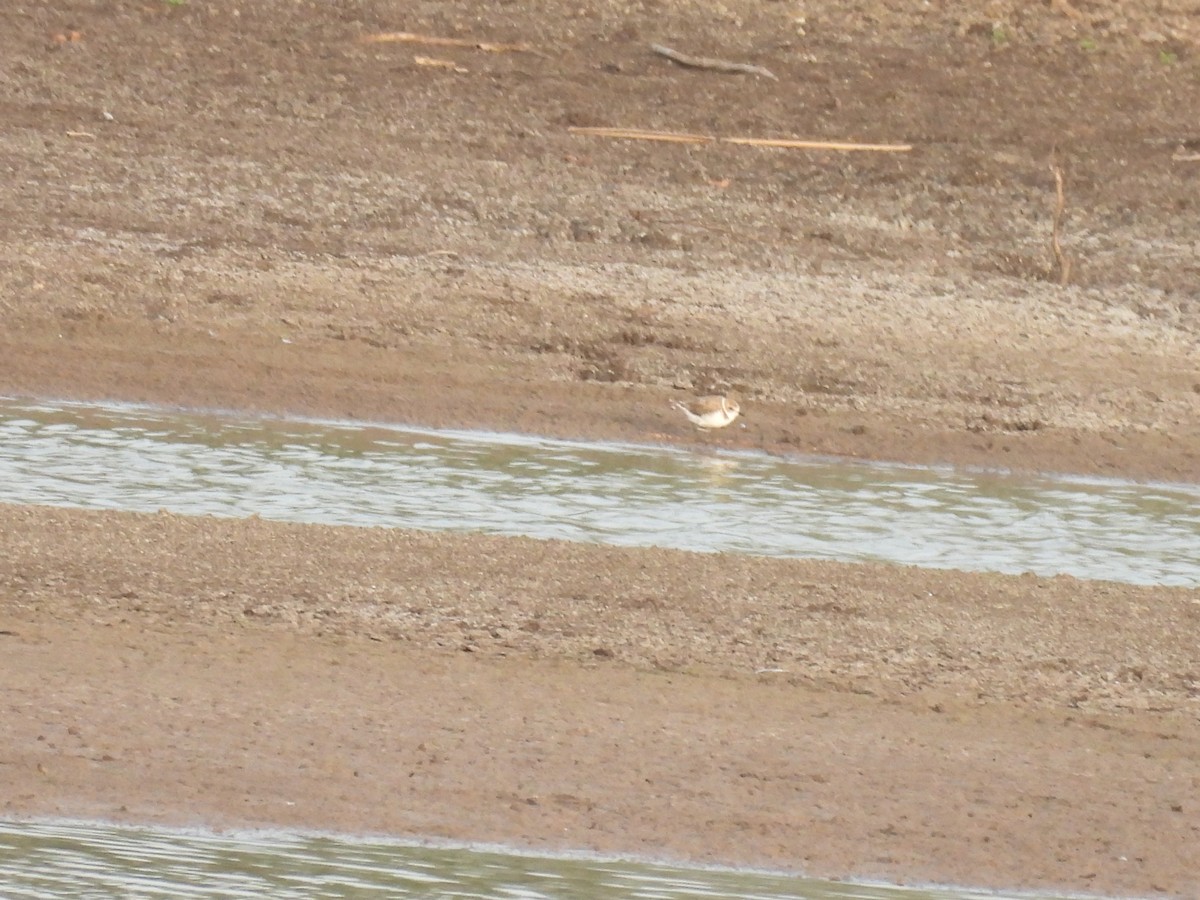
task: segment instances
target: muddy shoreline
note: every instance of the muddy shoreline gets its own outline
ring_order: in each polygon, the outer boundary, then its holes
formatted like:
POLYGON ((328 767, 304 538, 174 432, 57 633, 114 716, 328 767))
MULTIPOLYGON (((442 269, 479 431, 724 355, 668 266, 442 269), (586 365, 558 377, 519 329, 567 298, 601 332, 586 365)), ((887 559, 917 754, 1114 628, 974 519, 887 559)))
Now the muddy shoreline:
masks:
POLYGON ((401 353, 346 346, 341 342, 265 339, 243 332, 198 335, 122 322, 114 326, 74 330, 27 327, 0 334, 0 352, 7 360, 0 391, 14 397, 131 402, 264 415, 301 415, 427 427, 515 431, 568 439, 623 440, 684 446, 753 449, 784 455, 804 454, 917 464, 946 464, 1029 473, 1071 473, 1193 483, 1200 475, 1200 439, 1193 434, 1141 429, 1102 430, 1053 428, 997 432, 957 426, 943 417, 918 418, 896 410, 829 409, 809 399, 797 405, 743 399, 743 415, 732 429, 705 434, 691 427, 668 403, 690 393, 656 386, 565 381, 508 354, 467 350, 441 344, 408 348, 401 353))

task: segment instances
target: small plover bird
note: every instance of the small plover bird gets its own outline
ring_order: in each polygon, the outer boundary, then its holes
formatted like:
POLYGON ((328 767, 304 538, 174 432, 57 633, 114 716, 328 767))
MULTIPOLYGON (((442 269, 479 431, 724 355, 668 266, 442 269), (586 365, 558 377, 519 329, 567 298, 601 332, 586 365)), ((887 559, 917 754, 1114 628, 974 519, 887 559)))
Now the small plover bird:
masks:
POLYGON ((725 427, 734 421, 740 413, 739 403, 724 396, 707 396, 685 403, 678 401, 671 401, 672 406, 682 411, 692 423, 701 429, 708 430, 725 427))

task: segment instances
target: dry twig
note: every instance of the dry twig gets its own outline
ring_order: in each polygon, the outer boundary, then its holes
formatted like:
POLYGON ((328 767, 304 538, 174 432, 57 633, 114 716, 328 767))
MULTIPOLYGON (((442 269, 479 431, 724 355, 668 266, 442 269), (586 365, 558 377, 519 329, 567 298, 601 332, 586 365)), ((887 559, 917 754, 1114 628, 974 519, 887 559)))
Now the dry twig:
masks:
POLYGON ((874 144, 784 139, 768 139, 737 137, 719 138, 707 135, 602 127, 570 127, 568 131, 574 134, 623 139, 695 144, 705 144, 719 142, 739 145, 781 148, 844 151, 907 152, 914 148, 909 144, 874 144))
POLYGON ((1064 178, 1062 168, 1055 162, 1050 165, 1055 179, 1056 191, 1056 205, 1052 227, 1052 249, 1058 269, 1060 286, 1066 286, 1070 278, 1072 261, 1063 250, 1061 242, 1061 226, 1065 208, 1065 201, 1064 178))
POLYGON ((715 138, 705 135, 653 131, 636 129, 626 129, 602 127, 569 127, 568 132, 575 134, 622 139, 654 141, 676 143, 703 144, 715 142, 715 138))
POLYGON ((909 144, 877 144, 780 139, 769 139, 729 137, 721 138, 722 142, 741 145, 797 149, 806 149, 844 151, 909 152, 914 148, 909 144))
POLYGON ((684 54, 659 44, 651 44, 650 49, 655 53, 686 67, 701 68, 720 72, 753 74, 777 81, 778 77, 765 67, 749 64, 726 61, 718 59, 692 56, 684 54))
POLYGON ((465 74, 470 71, 451 60, 432 58, 418 55, 413 58, 414 64, 421 66, 448 69, 460 74, 465 74))
POLYGON ((521 43, 511 44, 432 36, 426 36, 408 32, 385 32, 361 36, 360 41, 366 43, 380 43, 399 42, 420 44, 430 46, 441 46, 467 48, 496 53, 509 52, 527 52, 532 49, 529 44, 521 43))

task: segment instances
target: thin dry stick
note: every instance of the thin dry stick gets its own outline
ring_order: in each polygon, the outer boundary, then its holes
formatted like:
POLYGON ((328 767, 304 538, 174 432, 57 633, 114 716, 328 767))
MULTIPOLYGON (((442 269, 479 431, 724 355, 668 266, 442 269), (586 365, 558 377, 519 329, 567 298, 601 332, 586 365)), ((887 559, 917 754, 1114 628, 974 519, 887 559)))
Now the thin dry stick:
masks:
POLYGON ((728 137, 720 138, 722 142, 741 145, 798 149, 809 149, 843 151, 908 152, 914 148, 909 144, 876 144, 779 139, 768 139, 728 137))
POLYGON ((523 43, 510 44, 480 41, 475 40, 421 35, 408 32, 387 32, 365 35, 360 38, 360 42, 371 43, 404 42, 432 46, 443 46, 475 49, 487 52, 526 52, 532 49, 530 45, 523 43))
POLYGON ((422 66, 447 69, 459 74, 466 74, 470 71, 464 67, 460 66, 452 60, 438 59, 418 55, 413 58, 414 64, 422 66))
POLYGON ((635 129, 625 129, 601 127, 581 127, 568 127, 570 133, 575 134, 622 139, 696 144, 713 143, 716 139, 711 136, 694 134, 663 132, 635 129))
POLYGON ((873 144, 782 139, 734 138, 718 138, 707 135, 665 132, 637 129, 624 129, 604 127, 569 127, 568 132, 575 134, 622 139, 697 144, 706 144, 718 141, 738 145, 802 149, 845 151, 905 152, 913 150, 910 144, 873 144))
POLYGON ((1059 271, 1059 286, 1066 286, 1069 282, 1071 271, 1071 261, 1063 251, 1061 241, 1061 224, 1065 208, 1065 202, 1064 179, 1061 167, 1055 163, 1050 166, 1055 179, 1056 189, 1056 205, 1052 228, 1052 249, 1059 271))
POLYGON ((765 67, 749 64, 726 61, 718 59, 692 56, 684 54, 659 44, 651 44, 650 49, 655 53, 686 67, 700 68, 719 72, 752 74, 778 81, 778 77, 765 67))

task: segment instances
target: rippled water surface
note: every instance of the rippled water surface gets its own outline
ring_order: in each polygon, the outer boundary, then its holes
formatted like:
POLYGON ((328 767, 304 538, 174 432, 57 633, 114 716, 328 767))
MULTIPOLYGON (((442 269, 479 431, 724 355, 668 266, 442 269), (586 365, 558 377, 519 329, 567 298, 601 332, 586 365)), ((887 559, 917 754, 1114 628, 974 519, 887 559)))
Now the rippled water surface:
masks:
POLYGON ((963 900, 1002 895, 954 889, 914 889, 826 882, 785 875, 689 868, 638 862, 537 856, 505 852, 410 845, 381 840, 251 833, 218 834, 73 823, 0 823, 0 884, 5 898, 301 898, 330 897, 519 898, 568 898, 582 900, 680 900, 687 898, 850 900, 963 900))
POLYGON ((930 567, 1051 574, 1149 584, 1200 586, 1200 487, 1081 478, 1035 478, 912 467, 777 458, 751 453, 696 454, 643 446, 577 443, 510 435, 426 431, 340 423, 245 419, 124 407, 0 401, 0 502, 273 518, 305 522, 477 531, 620 544, 843 560, 880 560, 930 567))

